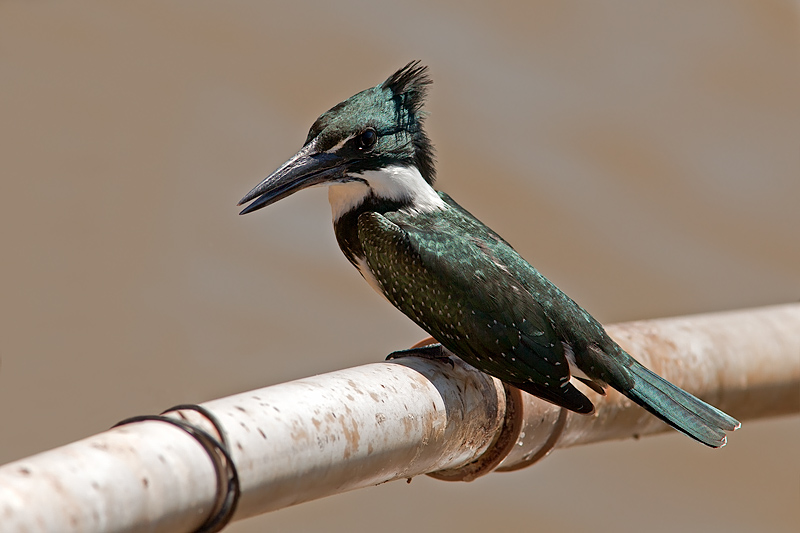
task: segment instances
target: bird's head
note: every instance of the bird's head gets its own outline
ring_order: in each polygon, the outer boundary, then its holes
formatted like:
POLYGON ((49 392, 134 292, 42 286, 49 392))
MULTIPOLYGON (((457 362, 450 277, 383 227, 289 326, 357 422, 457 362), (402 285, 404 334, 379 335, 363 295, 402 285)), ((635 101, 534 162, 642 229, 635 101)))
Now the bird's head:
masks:
POLYGON ((267 206, 300 190, 314 185, 355 183, 362 185, 373 194, 376 189, 388 196, 414 195, 414 188, 431 187, 435 173, 432 144, 424 132, 422 107, 430 80, 427 74, 427 67, 415 61, 401 68, 381 84, 363 91, 340 103, 321 115, 313 124, 303 147, 291 158, 249 192, 238 205, 253 201, 240 212, 245 214, 267 206), (414 183, 409 185, 410 174, 414 183), (393 179, 399 183, 386 183, 393 179))

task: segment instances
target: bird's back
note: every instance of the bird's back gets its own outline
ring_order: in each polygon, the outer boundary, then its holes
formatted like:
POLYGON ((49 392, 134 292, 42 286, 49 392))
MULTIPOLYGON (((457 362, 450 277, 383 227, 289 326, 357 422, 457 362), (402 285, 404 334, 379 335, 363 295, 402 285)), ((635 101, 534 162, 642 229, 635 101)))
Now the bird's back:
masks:
POLYGON ((387 299, 450 350, 478 368, 526 391, 578 412, 589 413, 593 408, 591 402, 570 383, 569 366, 560 337, 541 305, 515 273, 527 268, 535 272, 505 241, 441 192, 447 209, 425 212, 403 209, 381 213, 364 212, 358 218, 358 234, 370 271, 380 285, 387 299))

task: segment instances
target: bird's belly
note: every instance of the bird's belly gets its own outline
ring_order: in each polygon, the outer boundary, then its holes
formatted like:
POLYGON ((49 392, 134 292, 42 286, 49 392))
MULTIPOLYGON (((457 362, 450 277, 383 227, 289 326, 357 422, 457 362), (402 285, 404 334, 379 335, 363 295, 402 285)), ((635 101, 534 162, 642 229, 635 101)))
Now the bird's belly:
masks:
POLYGON ((356 261, 355 265, 366 282, 383 298, 388 301, 386 296, 382 287, 370 269, 367 263, 366 258, 362 257, 356 257, 356 261))

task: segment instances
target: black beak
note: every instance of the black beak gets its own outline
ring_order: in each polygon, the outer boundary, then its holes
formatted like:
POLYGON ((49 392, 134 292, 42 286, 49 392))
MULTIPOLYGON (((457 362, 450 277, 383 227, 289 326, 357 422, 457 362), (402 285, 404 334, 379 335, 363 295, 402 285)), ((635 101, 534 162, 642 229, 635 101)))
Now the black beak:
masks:
POLYGON ((305 146, 296 154, 244 196, 237 205, 242 205, 256 199, 239 213, 242 215, 252 212, 272 204, 298 191, 311 186, 336 180, 344 176, 346 160, 338 155, 324 152, 316 153, 316 142, 312 141, 305 146))

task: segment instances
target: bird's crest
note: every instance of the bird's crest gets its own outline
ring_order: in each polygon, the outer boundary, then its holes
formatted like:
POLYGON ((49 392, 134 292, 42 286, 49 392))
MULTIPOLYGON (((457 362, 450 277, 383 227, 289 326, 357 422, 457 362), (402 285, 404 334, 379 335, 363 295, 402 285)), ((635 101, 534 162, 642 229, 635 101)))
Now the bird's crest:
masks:
POLYGON ((381 84, 382 88, 390 90, 394 96, 402 100, 402 105, 409 111, 413 113, 419 112, 423 106, 427 93, 427 87, 433 82, 428 75, 428 67, 420 64, 420 60, 416 60, 409 63, 397 71, 381 84))
POLYGON ((412 134, 414 149, 414 160, 423 177, 429 184, 433 184, 435 177, 435 165, 434 150, 431 142, 423 128, 425 114, 422 110, 427 94, 428 87, 433 82, 428 75, 428 67, 420 64, 421 60, 413 60, 387 78, 379 87, 392 93, 392 99, 396 101, 401 124, 405 124, 407 131, 412 134))

